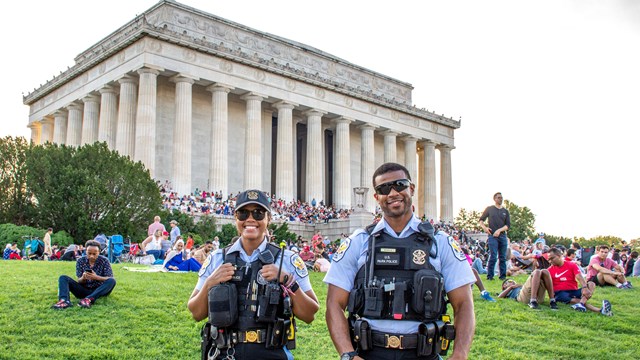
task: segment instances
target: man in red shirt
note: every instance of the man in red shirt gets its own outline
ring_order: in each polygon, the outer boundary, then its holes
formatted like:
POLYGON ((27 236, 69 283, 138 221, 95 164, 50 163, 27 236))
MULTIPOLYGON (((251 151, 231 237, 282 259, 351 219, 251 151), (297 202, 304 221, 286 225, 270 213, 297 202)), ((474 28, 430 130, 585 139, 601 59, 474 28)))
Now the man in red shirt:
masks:
POLYGON ((606 316, 612 316, 611 303, 607 300, 603 300, 602 308, 597 308, 586 302, 592 297, 595 287, 594 282, 587 282, 582 275, 579 268, 575 263, 565 260, 562 250, 555 248, 550 248, 548 255, 548 260, 551 265, 548 269, 552 279, 556 300, 568 304, 573 304, 572 308, 581 312, 586 312, 587 309, 594 312, 599 312, 606 316), (580 281, 581 288, 577 288, 580 281))
POLYGON ((625 279, 625 271, 621 266, 607 256, 610 250, 608 245, 599 245, 597 255, 593 256, 589 264, 588 269, 587 278, 591 281, 600 286, 613 285, 620 289, 629 289, 633 286, 625 279))

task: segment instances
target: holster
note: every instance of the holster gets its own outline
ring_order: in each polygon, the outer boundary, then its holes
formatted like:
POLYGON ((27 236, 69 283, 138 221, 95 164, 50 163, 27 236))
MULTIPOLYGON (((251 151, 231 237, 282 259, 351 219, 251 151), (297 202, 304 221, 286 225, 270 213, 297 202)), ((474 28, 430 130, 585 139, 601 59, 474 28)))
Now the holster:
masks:
POLYGON ((371 333, 371 329, 367 320, 359 319, 354 322, 354 339, 359 350, 366 351, 373 349, 371 333))
POLYGON ((268 326, 266 343, 265 345, 266 349, 281 348, 287 344, 288 338, 288 332, 290 331, 291 321, 288 319, 276 319, 276 321, 268 326))
POLYGON ((203 327, 201 331, 201 355, 202 353, 201 360, 208 360, 208 354, 213 345, 213 340, 211 336, 212 327, 210 323, 207 322, 203 327))
POLYGON ((437 336, 437 326, 432 322, 427 323, 423 323, 419 325, 417 351, 417 356, 428 356, 434 353, 436 349, 435 344, 435 340, 437 336))
POLYGON ((382 286, 371 286, 364 289, 364 307, 363 316, 371 318, 380 318, 382 315, 384 300, 384 294, 382 286))
MULTIPOLYGON (((224 349, 230 347, 232 343, 231 333, 227 331, 225 330, 227 329, 216 329, 216 332, 212 331, 212 334, 213 342, 216 348, 220 349, 224 349)), ((212 328, 212 330, 214 329, 216 328, 212 328)))
POLYGON ((439 354, 444 355, 446 354, 450 346, 450 342, 454 340, 455 338, 455 329, 453 324, 449 323, 445 323, 444 325, 443 332, 443 337, 442 342, 440 348, 439 354))

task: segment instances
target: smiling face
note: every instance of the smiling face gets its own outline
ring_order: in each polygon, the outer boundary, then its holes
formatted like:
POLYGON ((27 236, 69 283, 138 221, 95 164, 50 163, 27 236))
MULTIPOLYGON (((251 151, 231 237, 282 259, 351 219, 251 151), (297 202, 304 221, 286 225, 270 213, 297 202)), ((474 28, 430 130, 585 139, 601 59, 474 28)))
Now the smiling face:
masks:
POLYGON ((236 225, 238 232, 242 238, 242 239, 250 241, 260 241, 264 238, 270 219, 270 213, 266 211, 265 217, 261 220, 256 220, 253 216, 254 210, 265 211, 263 207, 255 204, 249 204, 242 207, 242 210, 248 211, 250 215, 244 220, 240 220, 238 216, 238 212, 236 209, 236 225))
MULTIPOLYGON (((378 194, 379 193, 374 194, 374 197, 377 201, 386 218, 398 218, 410 215, 412 211, 412 198, 415 186, 412 182, 409 187, 399 192, 394 188, 391 189, 388 195, 378 194)), ((407 176, 403 170, 396 170, 379 175, 375 178, 374 185, 376 187, 382 184, 398 180, 407 179, 407 176)))

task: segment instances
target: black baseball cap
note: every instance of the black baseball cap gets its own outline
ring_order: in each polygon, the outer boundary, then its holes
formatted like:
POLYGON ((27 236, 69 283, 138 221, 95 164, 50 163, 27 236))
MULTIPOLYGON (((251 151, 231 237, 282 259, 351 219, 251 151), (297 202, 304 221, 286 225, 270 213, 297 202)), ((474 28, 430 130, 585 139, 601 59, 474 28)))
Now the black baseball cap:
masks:
POLYGON ((236 211, 244 206, 251 204, 255 204, 259 205, 265 209, 265 210, 270 211, 270 204, 269 199, 265 193, 259 190, 247 190, 238 195, 236 203, 236 211))

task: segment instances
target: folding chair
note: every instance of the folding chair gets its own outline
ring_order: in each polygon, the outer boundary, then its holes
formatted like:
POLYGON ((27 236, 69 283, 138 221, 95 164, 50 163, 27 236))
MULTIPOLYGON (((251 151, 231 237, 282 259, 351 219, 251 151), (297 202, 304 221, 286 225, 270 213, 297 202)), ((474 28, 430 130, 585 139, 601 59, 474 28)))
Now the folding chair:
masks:
POLYGON ((120 257, 123 253, 124 249, 124 244, 122 235, 113 235, 109 237, 108 258, 111 263, 121 263, 120 257))

